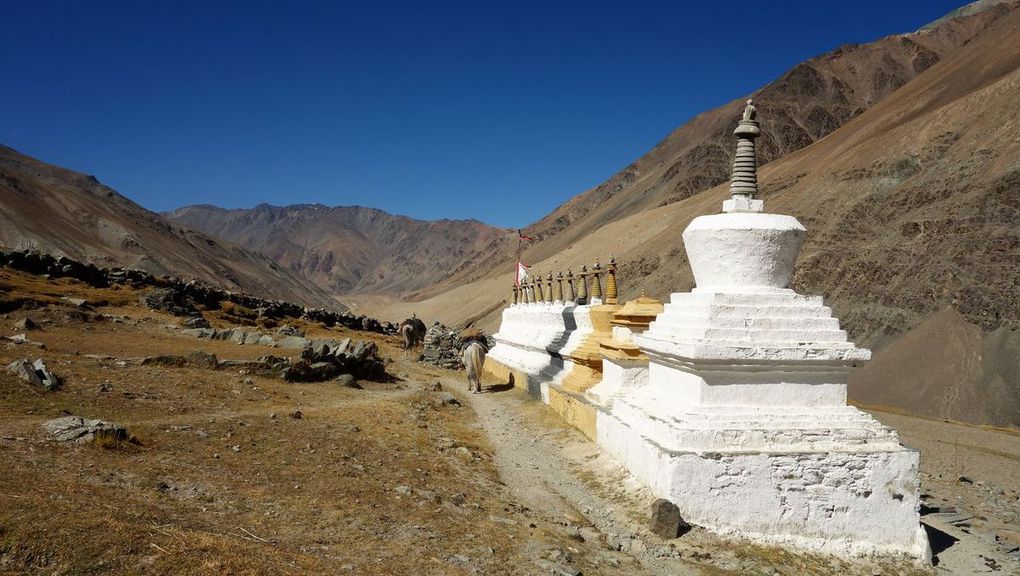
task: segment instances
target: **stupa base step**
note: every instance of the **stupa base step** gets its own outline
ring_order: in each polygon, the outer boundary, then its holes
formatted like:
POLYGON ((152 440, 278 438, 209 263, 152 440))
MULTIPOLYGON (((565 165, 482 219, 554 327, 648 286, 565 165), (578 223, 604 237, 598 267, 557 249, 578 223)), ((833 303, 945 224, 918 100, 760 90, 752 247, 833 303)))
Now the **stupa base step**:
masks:
POLYGON ((596 441, 596 407, 581 393, 569 391, 558 385, 550 385, 548 389, 548 406, 561 417, 564 421, 578 429, 592 441, 596 441))
POLYGON ((870 451, 858 449, 850 452, 735 451, 722 444, 717 450, 683 451, 666 449, 608 411, 598 410, 595 423, 596 441, 656 495, 676 503, 686 520, 720 534, 729 535, 768 545, 779 545, 839 555, 903 554, 923 562, 931 560, 925 531, 919 525, 918 452, 905 448, 870 451))

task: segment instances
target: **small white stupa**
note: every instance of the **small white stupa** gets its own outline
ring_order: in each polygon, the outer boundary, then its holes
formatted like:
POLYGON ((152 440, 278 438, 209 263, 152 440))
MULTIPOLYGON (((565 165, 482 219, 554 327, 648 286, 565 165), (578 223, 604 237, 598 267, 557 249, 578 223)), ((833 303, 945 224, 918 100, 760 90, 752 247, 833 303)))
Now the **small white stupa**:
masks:
POLYGON ((895 432, 860 410, 846 405, 846 384, 850 370, 870 358, 870 351, 854 346, 819 296, 803 296, 790 289, 791 276, 806 230, 793 216, 763 213, 763 202, 758 199, 754 139, 760 135, 755 108, 750 100, 735 132, 738 140, 730 198, 723 205, 723 213, 695 218, 682 235, 697 285, 690 293, 675 293, 646 331, 633 335, 633 341, 649 359, 648 383, 630 390, 598 415, 597 440, 660 496, 677 504, 687 520, 714 530, 760 541, 843 554, 904 553, 923 560, 929 557, 927 538, 919 523, 918 453, 901 445, 895 432))

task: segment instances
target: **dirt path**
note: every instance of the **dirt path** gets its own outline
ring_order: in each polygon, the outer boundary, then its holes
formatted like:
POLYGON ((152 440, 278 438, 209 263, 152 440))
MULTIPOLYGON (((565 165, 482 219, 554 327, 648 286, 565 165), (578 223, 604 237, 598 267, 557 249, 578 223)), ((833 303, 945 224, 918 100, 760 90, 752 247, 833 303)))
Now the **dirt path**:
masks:
MULTIPOLYGON (((651 494, 628 479, 624 470, 604 456, 598 447, 551 415, 545 406, 518 390, 487 386, 482 394, 463 394, 475 412, 494 449, 494 462, 513 497, 549 521, 563 524, 567 529, 576 531, 576 538, 588 544, 595 564, 605 566, 609 573, 694 575, 703 573, 700 569, 682 560, 682 553, 675 547, 648 533, 641 524, 645 519, 635 512, 640 509, 647 510, 654 499, 651 494), (604 483, 620 485, 608 498, 598 492, 604 483)), ((448 375, 442 379, 443 387, 465 391, 464 379, 448 375)))
MULTIPOLYGON (((488 385, 482 394, 467 394, 463 376, 448 374, 440 378, 445 389, 455 390, 473 409, 494 450, 493 461, 512 496, 547 520, 577 530, 580 537, 598 547, 592 562, 605 567, 608 573, 647 574, 873 574, 932 573, 917 567, 866 559, 852 562, 757 547, 723 540, 698 528, 679 540, 665 541, 649 533, 644 525, 653 496, 629 476, 625 470, 577 431, 565 425, 540 402, 518 390, 488 385)), ((1001 460, 1005 457, 996 450, 994 463, 982 461, 990 456, 974 452, 969 473, 983 479, 988 475, 1004 484, 1005 494, 994 482, 957 483, 932 472, 946 468, 943 455, 932 446, 940 435, 985 434, 977 440, 985 446, 1014 445, 1016 437, 982 430, 943 430, 926 422, 924 426, 882 413, 901 427, 904 437, 922 450, 922 459, 932 466, 922 466, 922 488, 929 500, 954 501, 977 517, 973 522, 982 523, 990 501, 998 500, 996 519, 986 523, 998 528, 1012 528, 1015 507, 1004 502, 1016 500, 1008 471, 1001 460)), ((939 574, 1012 574, 1016 563, 994 544, 995 530, 984 529, 979 533, 953 531, 958 540, 952 548, 936 547, 942 558, 932 571, 939 574)), ((939 521, 937 515, 926 518, 929 524, 939 521)))

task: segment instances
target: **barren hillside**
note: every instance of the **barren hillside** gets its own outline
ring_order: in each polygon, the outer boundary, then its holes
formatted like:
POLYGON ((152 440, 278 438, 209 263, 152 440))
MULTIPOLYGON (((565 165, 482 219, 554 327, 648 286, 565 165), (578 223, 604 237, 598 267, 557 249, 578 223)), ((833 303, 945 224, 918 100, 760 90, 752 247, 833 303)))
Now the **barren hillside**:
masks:
POLYGON ((316 285, 294 274, 262 255, 172 223, 132 202, 112 189, 99 183, 95 177, 71 171, 30 158, 4 146, 0 146, 0 242, 14 248, 33 248, 105 266, 119 266, 141 269, 157 275, 171 275, 200 280, 229 289, 248 291, 258 296, 283 299, 307 305, 337 308, 341 305, 316 285))
MULTIPOLYGON (((1004 15, 1016 9, 1017 2, 981 2, 955 17, 948 16, 916 32, 890 36, 865 44, 848 44, 799 64, 780 77, 752 94, 762 118, 763 137, 758 142, 759 162, 764 164, 816 142, 871 107, 938 62, 952 55, 1004 15)), ((662 142, 605 182, 573 198, 527 228, 528 234, 540 240, 528 253, 529 261, 541 261, 572 245, 591 232, 611 222, 689 197, 728 180, 733 151, 732 133, 747 98, 743 97, 698 115, 669 134, 662 142)), ((473 280, 514 257, 515 242, 510 236, 484 260, 473 262, 454 281, 473 280)))
POLYGON ((320 205, 299 205, 280 207, 263 204, 251 209, 227 210, 207 205, 185 207, 165 214, 170 219, 262 252, 286 267, 311 279, 333 294, 353 292, 377 292, 414 297, 417 290, 436 283, 461 270, 466 262, 478 260, 494 249, 498 239, 508 236, 508 232, 476 221, 451 220, 423 221, 389 214, 381 210, 356 206, 344 207, 328 207, 320 205))
MULTIPOLYGON (((760 176, 767 211, 794 214, 809 229, 794 281, 798 291, 825 295, 854 340, 878 348, 940 311, 950 307, 987 337, 1004 341, 981 346, 989 355, 1016 348, 1020 318, 1020 194, 1020 101, 1020 52, 1002 47, 1020 45, 1020 10, 1012 9, 979 36, 825 138, 763 167, 760 176)), ((538 272, 549 272, 615 253, 620 262, 623 297, 632 298, 642 290, 660 299, 693 286, 680 235, 691 219, 701 214, 717 212, 728 191, 724 184, 685 199, 597 226, 583 225, 573 233, 579 240, 564 244, 547 240, 528 253, 538 272)), ((452 323, 469 318, 508 296, 512 280, 511 266, 482 280, 457 286, 427 301, 400 305, 368 299, 354 299, 368 313, 384 316, 411 309, 452 323)), ((1006 405, 1001 390, 1020 390, 1016 371, 990 370, 977 374, 982 392, 953 414, 975 421, 1020 425, 1020 414, 1003 415, 996 405, 1006 405), (984 378, 1006 378, 1003 386, 992 386, 984 378)), ((957 385, 947 370, 933 374, 925 395, 940 394, 957 385)), ((885 403, 888 397, 877 397, 851 386, 851 397, 866 403, 885 403)), ((943 417, 945 412, 900 398, 899 406, 943 417)), ((498 325, 498 309, 480 322, 489 329, 498 325)), ((761 107, 760 114, 767 131, 769 107, 761 107)), ((1005 358, 986 358, 985 362, 1002 366, 1005 358)), ((954 362, 947 358, 932 357, 933 362, 954 362)))

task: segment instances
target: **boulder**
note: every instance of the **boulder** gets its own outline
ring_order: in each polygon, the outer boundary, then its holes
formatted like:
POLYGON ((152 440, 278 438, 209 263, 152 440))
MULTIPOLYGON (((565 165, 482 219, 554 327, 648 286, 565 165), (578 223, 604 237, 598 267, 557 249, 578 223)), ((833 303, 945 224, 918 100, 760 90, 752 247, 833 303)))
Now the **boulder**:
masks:
POLYGON ((26 331, 35 330, 39 329, 39 325, 30 318, 26 318, 22 319, 15 323, 14 328, 19 331, 26 331))
POLYGON ((187 362, 192 365, 214 369, 218 368, 219 362, 215 354, 209 353, 202 351, 192 351, 187 357, 187 362))
POLYGON ((177 355, 158 355, 156 356, 145 357, 141 359, 140 364, 144 366, 153 365, 182 367, 188 364, 188 359, 183 356, 177 355))
POLYGON ((665 499, 660 498, 654 501, 651 508, 651 514, 649 522, 649 530, 663 539, 673 539, 683 535, 692 528, 682 517, 679 508, 673 503, 665 499))
POLYGON ((207 329, 211 328, 209 321, 202 316, 192 316, 183 321, 183 325, 185 328, 198 329, 207 329))
POLYGON ((85 443, 101 436, 108 437, 118 440, 127 440, 130 436, 126 428, 109 422, 95 419, 85 419, 79 416, 67 416, 45 422, 43 426, 53 440, 65 442, 85 443))
POLYGON ((63 297, 62 300, 72 305, 76 308, 83 310, 91 310, 95 308, 86 300, 79 298, 67 297, 63 297))
POLYGON ((358 383, 356 378, 350 374, 341 374, 336 378, 336 382, 340 385, 344 387, 356 389, 362 389, 362 386, 358 383))
POLYGON ((49 371, 42 359, 37 359, 33 362, 28 359, 20 359, 10 364, 7 368, 8 372, 33 385, 42 387, 48 390, 55 390, 60 386, 61 380, 49 371))
POLYGON ((191 329, 180 330, 180 334, 186 335, 202 339, 215 339, 216 331, 210 328, 195 328, 191 329))
POLYGON ((282 348, 297 349, 302 349, 311 344, 309 340, 301 336, 287 336, 276 342, 277 346, 282 348))

